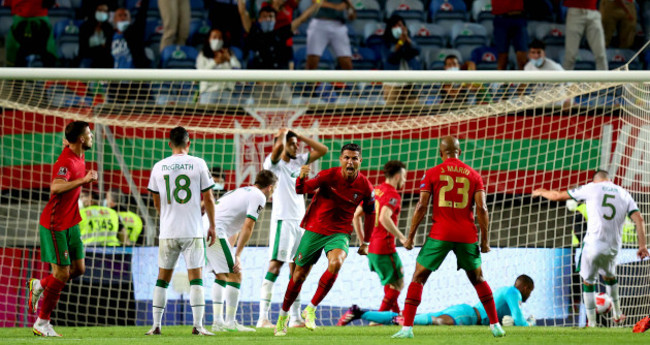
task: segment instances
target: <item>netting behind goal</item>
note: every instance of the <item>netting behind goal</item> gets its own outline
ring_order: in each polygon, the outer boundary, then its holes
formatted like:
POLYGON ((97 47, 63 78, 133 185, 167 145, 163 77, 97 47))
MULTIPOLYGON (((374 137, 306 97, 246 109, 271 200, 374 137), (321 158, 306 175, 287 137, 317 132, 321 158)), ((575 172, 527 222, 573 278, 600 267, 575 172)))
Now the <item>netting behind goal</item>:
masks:
MULTIPOLYGON (((258 82, 224 82, 219 88, 227 90, 206 97, 197 81, 115 81, 110 71, 104 71, 101 78, 74 80, 76 73, 52 80, 8 79, 0 82, 1 130, 0 191, 0 326, 30 326, 36 316, 27 314, 25 284, 29 277, 44 278, 49 268, 40 261, 38 219, 48 199, 52 167, 63 147, 63 127, 73 119, 91 122, 96 144, 86 155, 86 166, 99 171, 99 182, 82 188, 90 197, 84 202, 118 210, 130 236, 118 246, 86 245, 86 273, 68 284, 53 317, 55 325, 147 325, 151 323, 151 300, 157 273, 157 217, 150 194, 145 190, 153 163, 171 154, 167 142, 169 129, 181 124, 191 132, 191 153, 205 159, 210 167, 219 167, 225 181, 223 190, 214 190, 216 195, 251 183, 271 149, 273 136, 281 126, 315 138, 329 147, 329 153, 313 165, 313 172, 337 166, 340 147, 350 141, 362 146, 362 170, 375 184, 383 181, 381 170, 385 161, 399 159, 407 164, 408 175, 398 227, 406 232, 418 195, 419 182, 425 171, 441 162, 437 147, 440 137, 453 134, 461 140, 462 160, 481 173, 488 191, 492 252, 482 256, 485 276, 493 288, 512 285, 519 274, 527 274, 535 280, 535 290, 523 309, 527 316, 533 314, 542 325, 578 325, 579 317, 580 287, 574 264, 586 226, 572 206, 530 198, 533 188, 565 189, 589 182, 594 169, 608 169, 617 183, 631 191, 644 215, 650 213, 650 168, 647 163, 650 146, 650 85, 597 82, 554 83, 477 81, 458 83, 408 81, 381 83, 383 74, 377 73, 374 81, 317 82, 289 72, 285 82, 258 82)), ((319 322, 324 325, 335 323, 342 310, 355 303, 366 309, 377 309, 384 294, 376 275, 368 270, 367 260, 352 249, 332 291, 319 308, 319 322)), ((636 259, 636 234, 627 226, 618 268, 623 308, 630 325, 650 312, 650 262, 636 259)), ((244 268, 239 320, 248 326, 257 320, 260 284, 267 270, 271 203, 269 202, 242 257, 244 268)), ((420 312, 434 312, 457 303, 478 304, 476 294, 451 254, 438 272, 433 274, 426 285, 420 312)), ((164 324, 190 324, 187 275, 181 261, 170 286, 164 324)), ((309 303, 326 262, 322 258, 303 287, 302 302, 309 303)), ((284 268, 274 290, 272 312, 274 321, 288 281, 288 270, 284 268)), ((406 283, 410 282, 418 249, 409 252, 398 246, 404 266, 406 283)), ((429 214, 416 239, 416 246, 421 246, 431 225, 429 214)), ((212 283, 211 273, 203 274, 207 292, 212 283)), ((444 74, 432 72, 429 80, 445 80, 444 74)), ((211 303, 207 303, 206 322, 212 321, 211 303)), ((110 224, 98 222, 96 226, 108 228, 110 224)), ((608 324, 608 314, 601 321, 608 324)))

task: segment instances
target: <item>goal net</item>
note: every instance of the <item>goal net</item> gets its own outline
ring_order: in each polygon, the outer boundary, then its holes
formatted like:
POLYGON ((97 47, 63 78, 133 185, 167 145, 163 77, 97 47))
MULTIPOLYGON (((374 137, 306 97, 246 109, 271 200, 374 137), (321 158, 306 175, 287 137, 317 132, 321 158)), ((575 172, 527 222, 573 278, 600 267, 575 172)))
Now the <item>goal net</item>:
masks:
MULTIPOLYGON (((83 187, 82 214, 91 207, 118 212, 122 226, 118 243, 87 243, 84 275, 68 283, 53 316, 54 325, 148 325, 152 323, 151 302, 157 274, 158 216, 146 188, 153 163, 169 155, 168 130, 181 124, 191 133, 191 154, 204 158, 217 178, 223 178, 215 195, 250 184, 271 149, 274 135, 282 126, 326 144, 329 154, 313 164, 312 172, 338 166, 339 151, 346 142, 360 143, 362 150, 362 171, 376 184, 383 182, 382 165, 396 158, 406 163, 408 175, 398 227, 406 233, 418 196, 419 181, 426 170, 441 162, 438 151, 439 138, 450 134, 460 138, 462 160, 481 173, 488 192, 491 252, 482 256, 485 277, 493 288, 512 285, 519 274, 527 274, 535 280, 535 290, 523 307, 525 316, 534 315, 540 325, 578 325, 580 321, 580 281, 574 270, 586 225, 575 205, 530 198, 533 188, 566 189, 589 182, 595 169, 609 170, 615 182, 632 192, 643 214, 650 214, 650 95, 650 76, 644 72, 581 73, 395 72, 149 71, 32 70, 2 69, 0 87, 2 157, 0 161, 0 327, 30 326, 36 317, 26 310, 26 283, 30 277, 43 278, 50 270, 40 259, 38 220, 48 199, 53 166, 63 147, 63 129, 72 119, 90 122, 95 136, 94 147, 86 153, 86 167, 99 171, 99 182, 83 187)), ((318 310, 318 323, 331 326, 351 303, 366 309, 378 309, 384 292, 376 275, 368 269, 367 259, 352 249, 335 285, 318 310)), ((618 268, 622 304, 628 327, 650 312, 650 261, 638 261, 634 225, 625 228, 618 268)), ((260 287, 268 267, 271 200, 264 211, 243 254, 243 279, 238 320, 249 326, 257 320, 260 287)), ((452 253, 440 269, 432 275, 425 287, 420 312, 434 312, 459 303, 478 304, 478 297, 462 271, 457 271, 452 253)), ((163 321, 165 325, 192 323, 187 275, 181 259, 168 290, 168 302, 163 321)), ((302 302, 309 303, 327 260, 320 260, 303 286, 302 302)), ((274 322, 288 281, 288 268, 284 268, 274 288, 272 318, 274 322)), ((398 246, 407 285, 414 270, 418 248, 409 252, 398 246)), ((213 321, 209 290, 215 277, 204 271, 207 325, 213 321)), ((422 246, 431 224, 429 213, 416 238, 416 246, 422 246)), ((112 223, 104 218, 91 220, 89 226, 112 232, 112 223)), ((609 325, 611 315, 604 314, 600 321, 609 325)))

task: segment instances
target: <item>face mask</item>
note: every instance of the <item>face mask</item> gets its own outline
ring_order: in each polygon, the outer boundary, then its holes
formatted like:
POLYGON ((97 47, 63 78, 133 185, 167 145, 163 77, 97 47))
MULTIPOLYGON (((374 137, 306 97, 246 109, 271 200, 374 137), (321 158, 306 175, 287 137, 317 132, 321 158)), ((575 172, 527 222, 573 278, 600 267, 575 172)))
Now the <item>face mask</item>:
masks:
POLYGON ((215 190, 219 191, 224 190, 225 184, 223 183, 215 183, 213 187, 213 190, 215 190))
POLYGON ((535 67, 539 68, 540 67, 544 64, 544 58, 539 58, 537 59, 531 59, 535 67))
POLYGON ((98 10, 95 14, 95 19, 99 22, 104 22, 109 18, 108 13, 99 11, 98 10))
POLYGON ((210 46, 213 51, 217 51, 221 49, 223 46, 223 40, 219 39, 211 39, 210 42, 210 46))
POLYGON ((451 67, 446 70, 448 71, 458 71, 460 70, 459 67, 451 67))
POLYGON ((121 32, 124 32, 128 27, 130 24, 130 22, 128 21, 119 21, 121 22, 117 22, 116 27, 117 25, 117 29, 121 32))
POLYGON ((401 27, 393 27, 391 31, 394 38, 397 39, 402 36, 402 31, 401 27))
POLYGON ((269 32, 273 31, 275 24, 275 20, 270 20, 268 21, 264 21, 260 22, 260 25, 263 32, 269 32))

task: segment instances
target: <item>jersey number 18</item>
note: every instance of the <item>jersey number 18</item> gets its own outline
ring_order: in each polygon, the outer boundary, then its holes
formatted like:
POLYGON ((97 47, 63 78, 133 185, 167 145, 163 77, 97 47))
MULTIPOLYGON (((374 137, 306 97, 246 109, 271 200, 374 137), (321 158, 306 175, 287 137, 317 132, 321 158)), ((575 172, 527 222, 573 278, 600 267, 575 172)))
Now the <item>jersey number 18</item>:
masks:
POLYGON ((192 194, 190 188, 190 178, 186 175, 179 175, 175 178, 174 183, 174 188, 172 192, 170 184, 170 179, 169 175, 164 175, 167 197, 167 203, 171 204, 172 195, 175 201, 180 204, 184 204, 188 202, 191 198, 192 194), (180 194, 181 190, 185 192, 185 197, 181 198, 180 194))

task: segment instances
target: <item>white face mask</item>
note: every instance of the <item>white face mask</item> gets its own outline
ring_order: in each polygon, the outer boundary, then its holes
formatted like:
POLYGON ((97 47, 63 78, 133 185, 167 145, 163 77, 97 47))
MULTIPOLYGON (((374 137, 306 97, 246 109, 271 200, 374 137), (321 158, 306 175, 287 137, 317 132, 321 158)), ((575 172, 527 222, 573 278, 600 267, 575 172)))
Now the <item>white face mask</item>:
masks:
POLYGON ((531 59, 535 67, 539 68, 540 67, 544 64, 544 58, 539 58, 537 59, 531 59))
POLYGON ((100 11, 96 11, 95 15, 95 19, 99 22, 105 22, 108 18, 109 17, 108 13, 100 11))
POLYGON ((394 38, 397 39, 402 36, 402 31, 401 27, 393 27, 391 31, 394 38))
POLYGON ((449 67, 449 68, 445 70, 449 71, 458 71, 460 70, 459 67, 449 67))
POLYGON ((219 39, 212 39, 209 41, 212 51, 216 51, 220 50, 223 46, 223 40, 219 39))
POLYGON ((224 190, 225 184, 223 183, 215 183, 213 187, 213 190, 215 190, 219 191, 224 190))
POLYGON ((121 22, 117 22, 116 25, 117 29, 121 32, 123 32, 127 29, 130 24, 130 22, 128 21, 119 21, 121 22))

